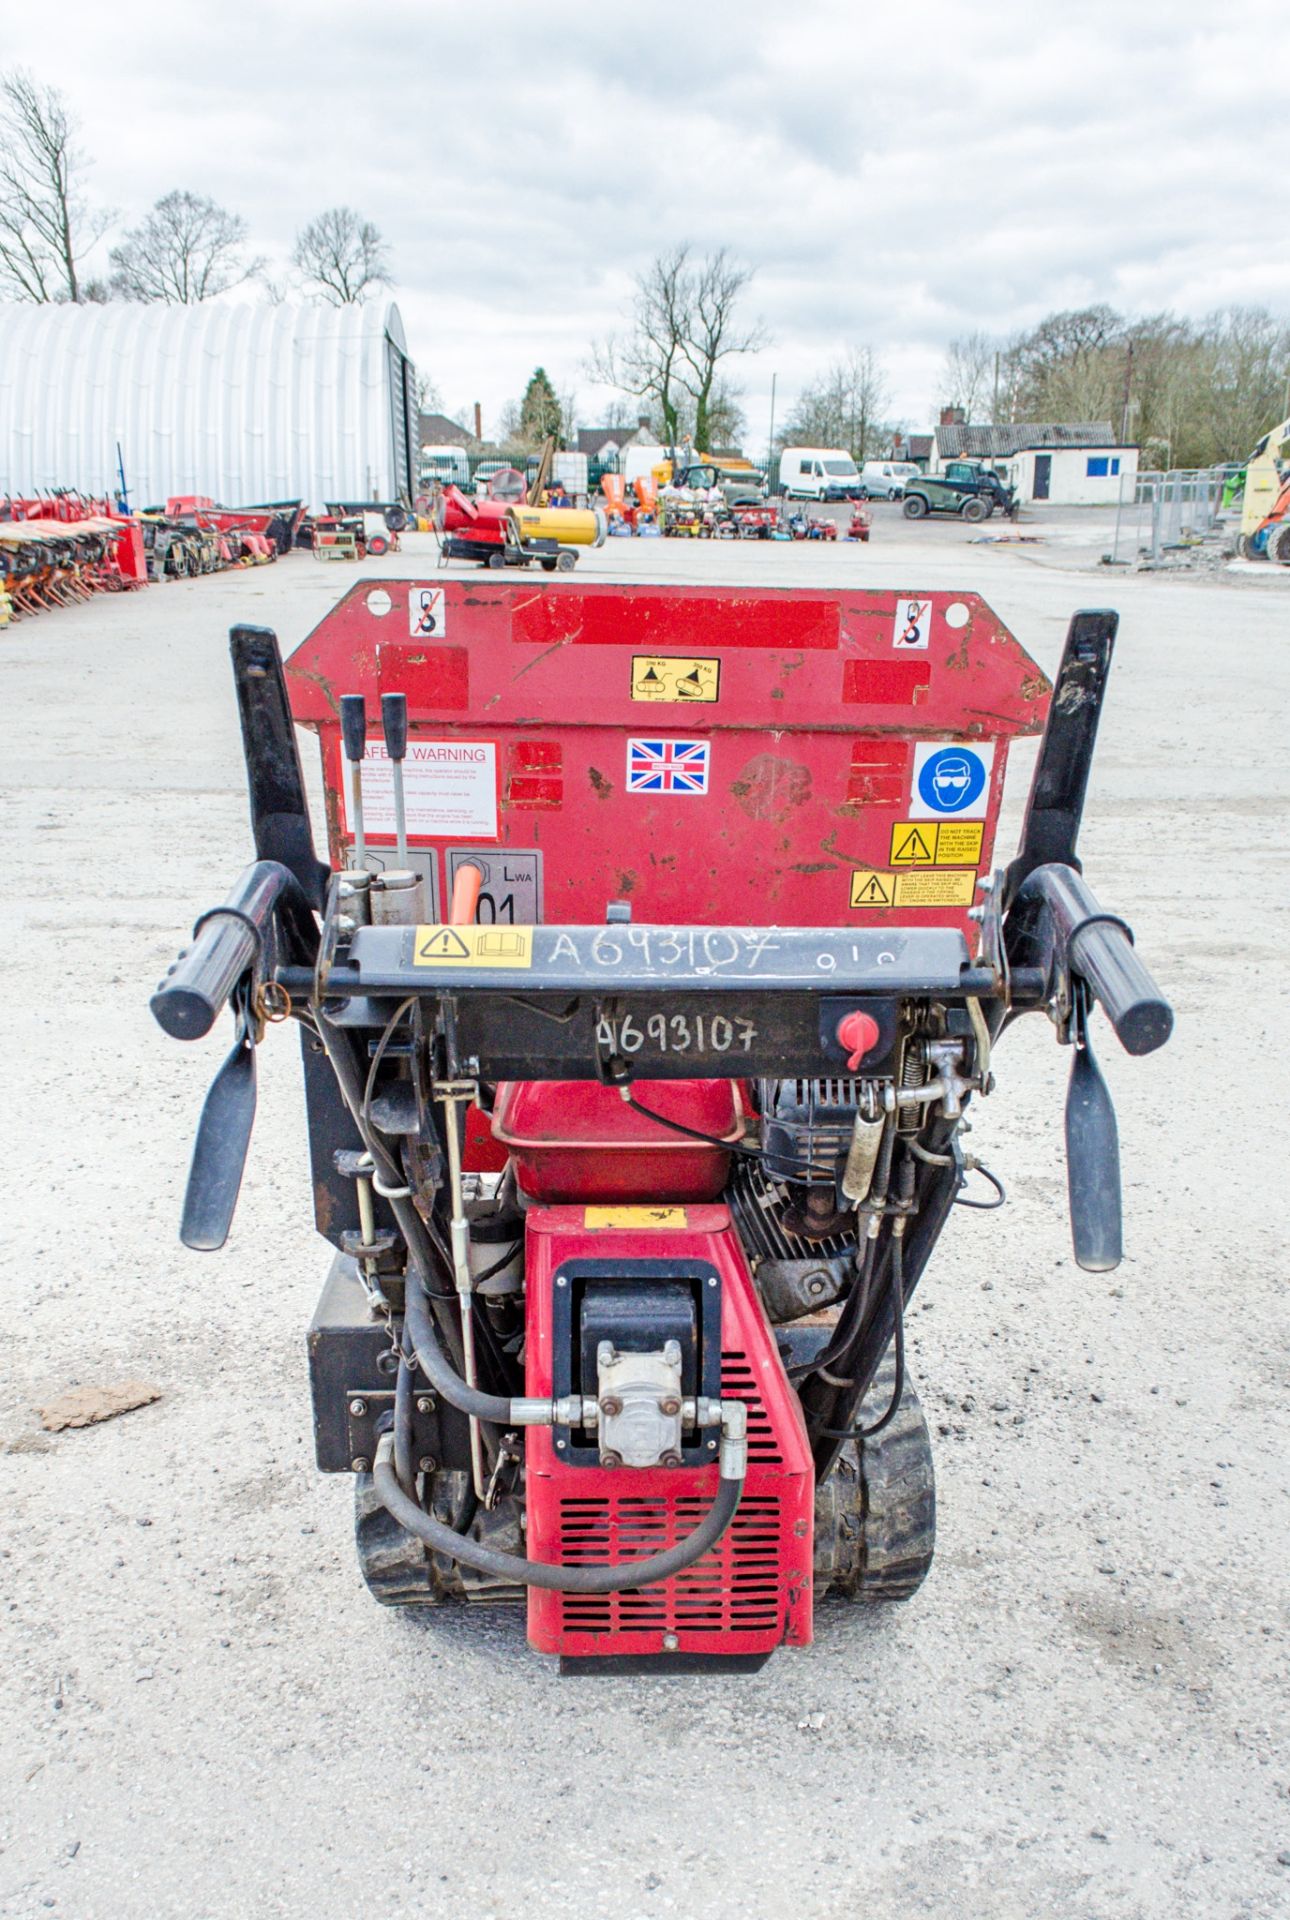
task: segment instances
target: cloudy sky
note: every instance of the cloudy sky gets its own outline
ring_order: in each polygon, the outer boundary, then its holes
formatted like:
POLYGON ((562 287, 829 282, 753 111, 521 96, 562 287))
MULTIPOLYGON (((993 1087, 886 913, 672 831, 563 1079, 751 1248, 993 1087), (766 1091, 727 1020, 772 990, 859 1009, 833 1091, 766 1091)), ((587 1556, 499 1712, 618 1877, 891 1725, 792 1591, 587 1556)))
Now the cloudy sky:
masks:
POLYGON ((917 425, 930 417, 946 340, 970 329, 1009 333, 1053 308, 1105 300, 1132 313, 1171 307, 1195 315, 1238 300, 1290 311, 1290 195, 1284 151, 1290 44, 1284 0, 1221 9, 1207 0, 1081 0, 1060 10, 1039 0, 921 0, 899 7, 830 0, 537 4, 535 0, 407 0, 284 7, 226 0, 214 9, 62 0, 56 26, 9 0, 0 57, 62 87, 80 118, 94 195, 130 219, 175 185, 212 196, 248 218, 256 245, 284 272, 294 230, 321 207, 346 201, 380 224, 390 243, 409 346, 455 412, 479 399, 490 422, 541 361, 591 424, 607 397, 584 369, 589 341, 619 326, 634 272, 675 241, 727 247, 757 270, 748 305, 768 325, 775 344, 738 367, 753 451, 766 438, 772 373, 781 414, 812 375, 851 342, 873 343, 885 361, 896 416, 917 425))

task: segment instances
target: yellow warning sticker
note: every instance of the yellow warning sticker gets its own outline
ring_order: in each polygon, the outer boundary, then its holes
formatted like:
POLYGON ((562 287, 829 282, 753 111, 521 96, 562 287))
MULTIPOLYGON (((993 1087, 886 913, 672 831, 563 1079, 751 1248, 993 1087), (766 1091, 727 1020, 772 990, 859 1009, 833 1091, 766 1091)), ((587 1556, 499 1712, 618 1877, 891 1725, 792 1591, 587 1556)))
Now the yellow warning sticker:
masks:
POLYGON ((424 967, 530 968, 532 960, 532 929, 523 927, 476 925, 461 926, 428 925, 416 927, 414 934, 413 965, 424 967))
POLYGON ((593 1206, 584 1208, 584 1225, 586 1229, 676 1230, 688 1227, 688 1214, 686 1208, 675 1206, 624 1206, 593 1206))
POLYGON ((720 658, 632 656, 631 700, 679 704, 715 703, 719 697, 720 658))
POLYGON ((895 887, 896 875, 872 870, 856 870, 851 877, 850 908, 877 907, 889 907, 895 904, 895 887))
POLYGON ((849 904, 852 909, 875 908, 922 908, 970 906, 975 895, 976 872, 939 869, 934 871, 894 872, 859 870, 852 872, 849 904))
POLYGON ((941 869, 934 871, 900 873, 895 876, 896 906, 902 908, 966 907, 973 903, 976 885, 975 872, 941 869))
POLYGON ((906 821, 893 823, 891 835, 890 862, 894 866, 975 865, 980 861, 983 833, 983 821, 954 820, 950 821, 906 821))

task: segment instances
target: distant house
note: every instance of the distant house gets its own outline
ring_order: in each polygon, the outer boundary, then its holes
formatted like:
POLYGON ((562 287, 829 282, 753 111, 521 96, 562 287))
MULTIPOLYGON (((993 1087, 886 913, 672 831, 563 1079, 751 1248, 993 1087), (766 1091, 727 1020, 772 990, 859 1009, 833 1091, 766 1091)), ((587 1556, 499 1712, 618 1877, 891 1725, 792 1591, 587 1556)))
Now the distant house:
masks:
POLYGON ((606 464, 616 459, 625 447, 657 444, 657 437, 652 430, 647 416, 640 416, 635 430, 611 426, 581 429, 576 434, 576 451, 584 455, 591 461, 606 464))
POLYGON ((1119 442, 1110 422, 1072 423, 969 424, 955 419, 934 429, 930 473, 940 472, 948 460, 979 459, 999 469, 1022 501, 1075 505, 1117 503, 1123 486, 1137 474, 1138 448, 1119 442))
POLYGON ((420 445, 425 446, 471 448, 475 443, 473 434, 457 422, 440 412, 421 412, 420 417, 420 445))
POLYGON ((928 468, 933 452, 934 437, 932 433, 905 433, 896 429, 892 434, 890 444, 883 457, 893 460, 912 463, 925 472, 928 468))

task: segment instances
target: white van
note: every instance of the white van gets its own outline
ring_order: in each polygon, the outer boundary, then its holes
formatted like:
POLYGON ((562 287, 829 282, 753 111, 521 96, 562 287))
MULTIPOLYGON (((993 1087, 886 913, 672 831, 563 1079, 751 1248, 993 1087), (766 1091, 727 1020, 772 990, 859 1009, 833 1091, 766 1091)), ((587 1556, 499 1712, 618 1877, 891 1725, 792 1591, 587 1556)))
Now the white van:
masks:
POLYGON ((445 486, 453 484, 464 486, 469 484, 470 476, 468 457, 464 449, 455 445, 428 445, 421 446, 420 477, 423 489, 435 481, 445 486))
POLYGON ((790 497, 807 498, 821 501, 849 499, 859 496, 862 484, 858 470, 850 455, 841 449, 790 447, 784 449, 780 457, 779 476, 780 492, 790 497))
POLYGON ((901 498, 907 483, 919 476, 920 470, 913 462, 889 461, 866 461, 861 470, 861 481, 870 498, 901 498))

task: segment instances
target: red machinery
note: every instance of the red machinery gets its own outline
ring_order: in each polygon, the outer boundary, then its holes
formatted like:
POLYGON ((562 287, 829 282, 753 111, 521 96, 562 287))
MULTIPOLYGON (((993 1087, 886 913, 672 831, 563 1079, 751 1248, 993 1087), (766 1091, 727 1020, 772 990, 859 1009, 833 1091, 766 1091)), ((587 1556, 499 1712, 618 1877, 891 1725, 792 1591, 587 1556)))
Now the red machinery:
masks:
POLYGON ((1010 740, 1042 725, 1048 682, 976 595, 385 583, 354 588, 282 668, 272 633, 233 630, 257 859, 158 990, 152 1006, 167 1032, 194 1038, 231 1002, 238 1032, 199 1127, 181 1232, 191 1247, 222 1245, 236 1199, 254 1106, 255 1044, 270 1017, 302 1022, 316 1226, 336 1256, 308 1338, 318 1465, 356 1476, 359 1561, 376 1597, 401 1606, 527 1598, 531 1643, 570 1662, 717 1666, 761 1662, 775 1645, 810 1643, 813 1593, 876 1601, 908 1597, 929 1570, 935 1521, 930 1442, 905 1361, 904 1308, 976 1163, 961 1144, 966 1106, 992 1088, 991 1050, 1009 1019, 1043 1009, 1073 1050, 1066 1142, 1076 1259, 1101 1271, 1120 1258, 1115 1118, 1088 1041, 1095 1000, 1133 1054, 1162 1045, 1172 1020, 1120 921, 1102 912, 1080 876, 1074 848, 1117 617, 1095 611, 1073 619, 1016 857, 996 873, 993 844, 1010 740), (291 718, 320 735, 330 862, 314 857, 291 718))

